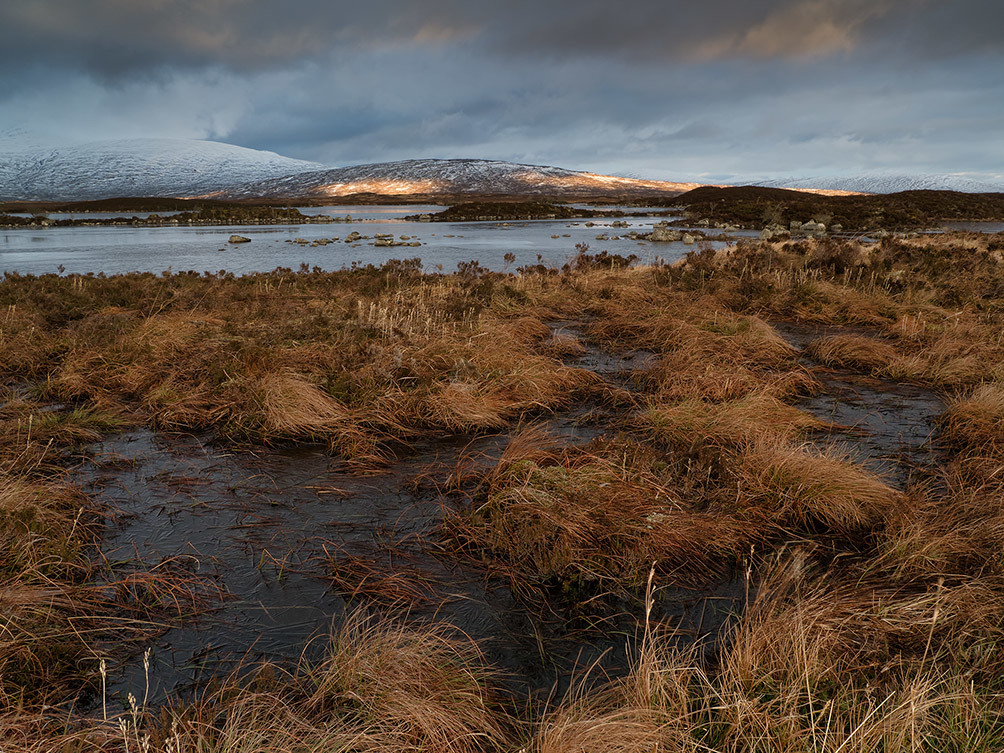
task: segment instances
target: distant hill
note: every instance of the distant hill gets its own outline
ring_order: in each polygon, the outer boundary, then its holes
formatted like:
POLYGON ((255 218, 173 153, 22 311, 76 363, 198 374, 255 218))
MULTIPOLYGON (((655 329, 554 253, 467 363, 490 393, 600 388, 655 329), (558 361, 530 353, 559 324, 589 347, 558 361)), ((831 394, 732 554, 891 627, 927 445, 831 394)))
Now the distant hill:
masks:
POLYGON ((771 225, 787 226, 792 222, 819 221, 830 227, 840 225, 845 231, 898 230, 935 227, 944 221, 1004 221, 1004 193, 971 193, 923 190, 881 194, 826 196, 794 190, 758 186, 714 187, 697 188, 674 199, 673 204, 685 207, 690 221, 706 220, 714 224, 726 223, 758 229, 771 225))
POLYGON ((233 199, 280 198, 311 199, 332 199, 361 195, 378 196, 471 197, 549 197, 569 200, 601 197, 631 199, 655 196, 672 197, 701 184, 631 179, 551 167, 478 159, 424 159, 370 164, 300 173, 282 178, 255 181, 212 194, 213 198, 233 199))
POLYGON ((0 138, 0 201, 75 201, 122 197, 151 196, 171 197, 201 195, 238 184, 318 169, 320 164, 287 158, 271 152, 254 150, 217 142, 179 139, 135 139, 94 142, 65 147, 47 147, 24 138, 0 138))
POLYGON ((858 176, 842 177, 818 177, 794 179, 774 179, 766 181, 756 181, 757 185, 769 187, 883 194, 923 190, 953 191, 967 193, 995 193, 1004 192, 1004 176, 998 179, 988 178, 978 178, 963 174, 923 174, 913 175, 886 173, 867 173, 858 176))
MULTIPOLYGON (((667 202, 682 193, 702 186, 696 183, 626 178, 545 166, 479 159, 421 159, 334 168, 313 162, 292 159, 273 153, 210 141, 178 139, 136 139, 103 141, 55 147, 23 130, 0 132, 0 202, 75 202, 123 197, 202 198, 239 201, 364 202, 436 201, 446 203, 508 199, 567 201, 587 200, 667 202)), ((960 175, 929 175, 909 176, 873 173, 851 178, 773 179, 760 185, 820 193, 886 193, 920 189, 949 189, 968 193, 1004 191, 1004 181, 994 183, 960 175)))

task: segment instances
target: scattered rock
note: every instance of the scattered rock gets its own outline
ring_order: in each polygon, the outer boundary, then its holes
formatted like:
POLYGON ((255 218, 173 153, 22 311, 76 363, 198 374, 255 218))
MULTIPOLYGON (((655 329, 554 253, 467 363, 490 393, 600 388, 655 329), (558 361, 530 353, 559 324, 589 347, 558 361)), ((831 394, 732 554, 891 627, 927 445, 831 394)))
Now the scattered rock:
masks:
POLYGON ((786 228, 778 224, 771 224, 764 227, 759 236, 761 240, 771 240, 783 237, 790 237, 790 231, 786 228))
POLYGON ((229 243, 233 244, 246 243, 251 241, 251 239, 247 237, 235 234, 234 234, 229 237, 229 243))
MULTIPOLYGON (((647 237, 649 241, 656 242, 678 242, 683 239, 684 235, 682 231, 672 230, 664 225, 657 225, 647 237)), ((638 234, 632 233, 630 237, 635 238, 638 234)))

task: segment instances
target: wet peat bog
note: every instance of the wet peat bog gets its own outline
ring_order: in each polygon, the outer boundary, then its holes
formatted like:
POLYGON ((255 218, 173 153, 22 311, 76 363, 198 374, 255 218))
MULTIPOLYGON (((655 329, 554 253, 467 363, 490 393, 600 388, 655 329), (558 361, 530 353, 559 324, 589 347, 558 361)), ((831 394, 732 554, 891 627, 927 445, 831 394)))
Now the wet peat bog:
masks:
MULTIPOLYGON (((322 446, 260 447, 220 446, 208 438, 134 430, 89 447, 89 461, 78 470, 80 483, 114 514, 101 548, 113 572, 131 567, 181 566, 218 587, 226 595, 208 611, 164 630, 153 643, 148 677, 139 656, 125 660, 112 676, 108 694, 111 700, 148 692, 151 702, 195 692, 212 679, 267 661, 289 664, 324 655, 326 636, 358 608, 415 620, 449 623, 477 641, 514 690, 544 698, 595 663, 599 673, 616 675, 626 670, 641 611, 638 603, 617 602, 612 614, 590 625, 558 613, 542 614, 515 596, 507 582, 489 576, 478 564, 451 553, 440 528, 453 500, 438 491, 461 461, 489 466, 497 462, 512 435, 453 436, 416 442, 392 464, 372 475, 352 474, 322 446)), ((903 489, 915 467, 930 464, 932 419, 945 409, 940 397, 927 390, 817 366, 806 360, 826 389, 801 401, 800 408, 843 428, 816 441, 840 444, 853 457, 903 489)), ((750 597, 743 571, 739 568, 714 586, 691 590, 679 587, 659 589, 656 617, 686 643, 700 638, 711 650, 750 597)), ((657 357, 648 351, 612 353, 589 344, 584 321, 551 322, 555 337, 573 339, 581 346, 563 359, 568 364, 593 371, 612 387, 633 396, 632 372, 648 369, 657 357)), ((582 404, 542 419, 543 429, 563 445, 583 444, 603 434, 617 419, 616 408, 582 404)), ((776 329, 799 350, 821 330, 783 323, 776 329)))
MULTIPOLYGON (((919 386, 874 377, 850 370, 824 367, 803 355, 802 360, 824 387, 820 394, 802 398, 798 406, 816 417, 842 427, 826 435, 822 443, 835 443, 847 451, 852 459, 879 474, 896 488, 905 489, 919 470, 932 467, 936 462, 934 443, 935 420, 946 408, 943 398, 935 391, 919 386)), ((787 342, 801 352, 815 338, 844 334, 868 335, 868 331, 861 328, 807 325, 784 322, 773 326, 787 342)))
MULTIPOLYGON (((638 605, 623 603, 624 614, 614 614, 596 626, 533 610, 514 596, 508 584, 449 552, 440 529, 451 500, 437 491, 461 462, 489 466, 497 462, 512 434, 456 436, 415 442, 397 460, 373 475, 352 474, 322 446, 266 447, 219 446, 209 438, 139 429, 90 446, 87 462, 77 471, 79 484, 113 514, 100 550, 112 573, 133 569, 181 566, 226 594, 211 610, 166 629, 153 643, 149 671, 138 656, 127 659, 110 678, 108 700, 124 702, 129 692, 156 702, 197 691, 211 680, 269 661, 284 664, 323 656, 326 637, 358 607, 411 620, 447 622, 474 639, 514 690, 546 697, 595 663, 602 674, 627 670, 629 645, 636 636, 638 605)), ((743 589, 731 580, 717 590, 696 592, 679 589, 661 594, 661 617, 676 617, 681 636, 718 631, 743 589)), ((543 418, 541 428, 563 445, 582 444, 601 435, 611 414, 589 403, 543 418)), ((649 353, 612 354, 587 346, 582 353, 565 359, 568 364, 592 370, 614 387, 629 388, 631 369, 644 367, 654 356, 649 353)), ((584 338, 580 322, 555 322, 554 333, 584 338)))

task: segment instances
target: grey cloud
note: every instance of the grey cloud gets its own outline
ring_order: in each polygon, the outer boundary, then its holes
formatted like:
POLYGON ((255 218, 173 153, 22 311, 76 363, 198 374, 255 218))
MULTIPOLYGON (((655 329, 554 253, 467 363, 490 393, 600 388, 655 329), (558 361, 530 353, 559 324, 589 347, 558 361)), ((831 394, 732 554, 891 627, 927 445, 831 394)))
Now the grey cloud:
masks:
POLYGON ((407 46, 435 48, 475 41, 484 54, 527 55, 546 60, 592 57, 634 60, 695 61, 741 58, 811 58, 883 50, 913 59, 932 53, 1002 52, 1004 6, 982 0, 957 0, 949 4, 932 0, 719 0, 701 3, 636 0, 615 4, 604 0, 509 0, 505 4, 490 0, 370 0, 366 3, 323 0, 145 0, 37 0, 0 4, 0 60, 7 65, 80 66, 96 75, 112 78, 165 68, 197 69, 209 65, 243 72, 279 68, 339 51, 407 46))
POLYGON ((722 180, 727 176, 814 173, 891 166, 941 171, 1001 169, 1004 153, 998 127, 1004 115, 999 53, 1004 6, 971 0, 937 4, 934 0, 723 0, 701 3, 568 1, 374 0, 366 4, 303 0, 281 4, 254 0, 38 0, 0 4, 0 131, 22 125, 78 140, 152 135, 211 138, 339 165, 415 157, 491 157, 653 177, 722 180))

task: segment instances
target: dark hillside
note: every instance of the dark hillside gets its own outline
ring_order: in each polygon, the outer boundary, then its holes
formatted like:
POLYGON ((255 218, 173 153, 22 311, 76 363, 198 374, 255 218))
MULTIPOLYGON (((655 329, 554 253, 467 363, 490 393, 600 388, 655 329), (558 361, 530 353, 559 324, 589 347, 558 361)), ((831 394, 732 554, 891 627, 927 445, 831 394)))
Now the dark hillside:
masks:
POLYGON ((741 225, 745 227, 761 228, 772 224, 786 226, 793 221, 804 222, 811 219, 830 226, 838 224, 851 231, 916 229, 930 227, 946 221, 1004 221, 1004 194, 974 194, 951 191, 918 190, 891 194, 827 196, 783 189, 752 186, 735 187, 700 187, 671 200, 674 205, 686 207, 688 219, 741 225))

